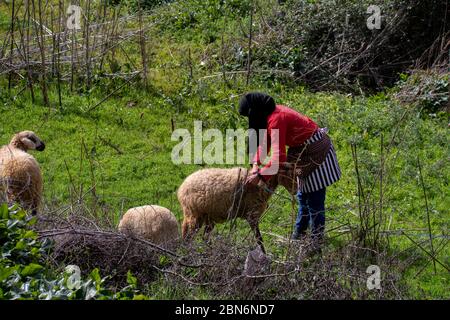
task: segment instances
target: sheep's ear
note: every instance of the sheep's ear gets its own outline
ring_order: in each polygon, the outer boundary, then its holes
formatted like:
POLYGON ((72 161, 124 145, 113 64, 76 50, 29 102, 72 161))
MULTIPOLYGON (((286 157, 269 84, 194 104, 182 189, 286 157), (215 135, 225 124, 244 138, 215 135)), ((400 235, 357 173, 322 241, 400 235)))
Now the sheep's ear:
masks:
POLYGON ((36 144, 33 142, 28 138, 25 137, 21 139, 21 142, 28 148, 26 149, 30 149, 32 150, 36 149, 36 144))

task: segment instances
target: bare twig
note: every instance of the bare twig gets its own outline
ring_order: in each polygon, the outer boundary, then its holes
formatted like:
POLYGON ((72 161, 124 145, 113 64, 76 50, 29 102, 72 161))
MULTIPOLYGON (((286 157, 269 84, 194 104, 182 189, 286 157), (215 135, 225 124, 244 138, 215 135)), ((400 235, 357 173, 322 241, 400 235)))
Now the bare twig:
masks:
MULTIPOLYGON (((421 158, 417 157, 417 161, 418 165, 420 180, 422 188, 424 195, 427 217, 427 222, 429 234, 430 243, 431 253, 434 257, 435 254, 433 244, 432 232, 431 227, 430 216, 427 196, 426 189, 423 178, 421 166, 420 159, 421 158)), ((434 271, 436 274, 436 266, 435 261, 433 258, 434 271)))

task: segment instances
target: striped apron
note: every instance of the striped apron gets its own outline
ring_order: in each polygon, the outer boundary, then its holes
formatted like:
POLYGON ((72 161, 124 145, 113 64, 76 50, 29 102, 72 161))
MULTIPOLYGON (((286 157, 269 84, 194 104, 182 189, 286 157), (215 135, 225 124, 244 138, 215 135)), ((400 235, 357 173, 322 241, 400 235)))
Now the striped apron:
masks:
POLYGON ((341 172, 333 145, 327 134, 329 130, 326 128, 320 128, 300 147, 289 148, 288 153, 288 158, 293 159, 298 158, 297 163, 301 163, 302 161, 313 162, 306 165, 311 167, 310 171, 306 170, 307 175, 297 175, 297 179, 299 191, 303 193, 309 193, 314 192, 329 186, 340 179, 341 175, 341 172), (303 152, 308 150, 308 148, 312 149, 319 144, 322 149, 311 153, 307 156, 303 156, 303 152))

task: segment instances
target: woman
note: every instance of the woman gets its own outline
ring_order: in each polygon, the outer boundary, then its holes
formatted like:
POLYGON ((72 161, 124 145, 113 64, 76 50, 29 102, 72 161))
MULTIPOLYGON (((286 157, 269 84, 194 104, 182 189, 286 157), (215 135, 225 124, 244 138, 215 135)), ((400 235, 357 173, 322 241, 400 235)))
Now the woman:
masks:
POLYGON ((270 169, 274 164, 280 166, 287 162, 296 168, 295 178, 298 183, 297 195, 299 202, 299 209, 292 238, 298 240, 305 235, 309 224, 311 224, 311 233, 315 243, 319 245, 323 238, 325 223, 325 203, 326 187, 339 180, 341 174, 334 148, 327 134, 327 129, 322 129, 311 119, 283 105, 276 105, 272 97, 264 93, 252 92, 245 95, 240 99, 239 106, 240 114, 249 118, 249 129, 260 130, 266 130, 264 141, 258 141, 258 134, 256 138, 258 147, 252 161, 253 167, 246 183, 252 185, 257 185, 260 179, 266 181, 275 174, 270 169), (271 152, 271 159, 264 167, 260 168, 264 149, 271 152), (286 146, 290 148, 286 154, 286 146))

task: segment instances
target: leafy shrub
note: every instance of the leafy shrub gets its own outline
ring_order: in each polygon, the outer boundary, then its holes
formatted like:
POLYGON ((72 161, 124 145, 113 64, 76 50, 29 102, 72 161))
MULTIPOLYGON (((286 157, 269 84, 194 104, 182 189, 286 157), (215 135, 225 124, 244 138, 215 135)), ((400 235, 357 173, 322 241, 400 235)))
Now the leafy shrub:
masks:
POLYGON ((442 34, 445 18, 445 2, 436 0, 400 0, 379 2, 346 0, 340 1, 325 1, 291 0, 280 6, 279 12, 268 19, 272 28, 260 33, 257 40, 259 44, 253 58, 266 67, 290 71, 299 82, 305 83, 315 90, 335 88, 353 91, 360 85, 366 88, 380 89, 387 85, 393 85, 398 79, 397 75, 411 65, 415 59, 419 59, 422 55, 442 34), (382 24, 380 30, 369 30, 366 25, 367 9, 372 4, 380 5, 382 24))
POLYGON ((200 35, 205 40, 210 43, 218 39, 223 30, 223 22, 226 18, 228 22, 239 18, 243 18, 247 17, 251 7, 251 0, 184 0, 174 2, 169 8, 167 12, 162 13, 165 23, 161 24, 161 31, 164 32, 170 31, 175 32, 182 32, 186 38, 186 31, 191 30, 196 32, 193 34, 200 35))
POLYGON ((439 72, 431 70, 425 71, 415 70, 410 75, 404 74, 400 75, 400 80, 396 89, 395 95, 400 101, 408 103, 416 103, 420 111, 425 115, 434 115, 445 109, 449 102, 448 96, 449 88, 449 84, 450 76, 445 72, 439 72))
POLYGON ((25 212, 14 207, 10 208, 3 203, 0 207, 0 244, 1 248, 0 269, 0 299, 131 299, 142 299, 146 297, 137 294, 137 279, 129 272, 127 279, 129 285, 115 293, 104 288, 103 284, 107 278, 102 278, 98 269, 94 269, 86 279, 79 278, 74 281, 73 274, 69 269, 60 273, 55 272, 46 266, 44 257, 50 248, 50 241, 40 241, 36 232, 30 228, 36 223, 36 217, 29 218, 25 212))
MULTIPOLYGON (((150 10, 162 4, 171 2, 174 0, 128 0, 129 4, 129 8, 133 11, 137 11, 140 7, 143 10, 150 10)), ((119 0, 114 0, 117 1, 119 0)))

